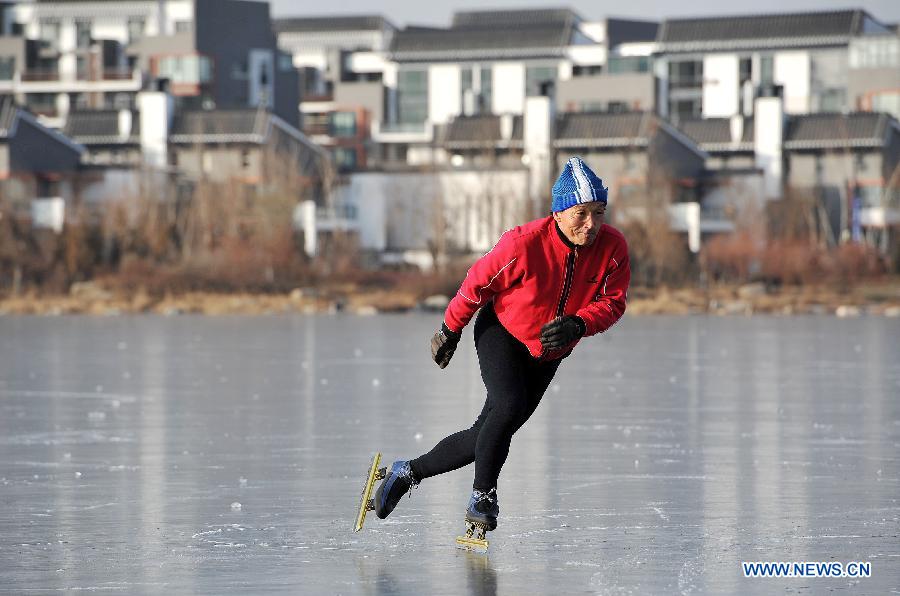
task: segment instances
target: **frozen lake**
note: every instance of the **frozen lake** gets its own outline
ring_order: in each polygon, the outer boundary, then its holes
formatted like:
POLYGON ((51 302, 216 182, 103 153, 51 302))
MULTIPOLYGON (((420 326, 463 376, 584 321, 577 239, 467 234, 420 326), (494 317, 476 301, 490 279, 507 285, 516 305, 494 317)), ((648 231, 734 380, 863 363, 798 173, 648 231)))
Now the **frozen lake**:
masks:
POLYGON ((487 556, 455 550, 473 474, 472 466, 425 482, 384 522, 371 513, 361 534, 351 531, 364 474, 374 451, 381 450, 387 463, 421 454, 446 434, 471 424, 485 399, 469 330, 451 365, 442 372, 430 361, 428 344, 441 315, 386 316, 25 318, 0 317, 0 592, 22 594, 76 589, 126 593, 497 594, 839 593, 900 594, 900 319, 644 317, 626 318, 606 335, 587 340, 565 361, 533 419, 516 435, 499 486, 501 517, 487 556), (869 561, 872 577, 764 579, 743 577, 741 561, 869 561))

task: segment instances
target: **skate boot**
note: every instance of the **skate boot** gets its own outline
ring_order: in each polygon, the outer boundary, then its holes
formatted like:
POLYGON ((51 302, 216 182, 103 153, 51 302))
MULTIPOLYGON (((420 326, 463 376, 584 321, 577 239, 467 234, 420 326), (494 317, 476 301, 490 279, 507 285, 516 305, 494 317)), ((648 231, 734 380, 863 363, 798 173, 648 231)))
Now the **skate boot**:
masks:
POLYGON ((408 461, 395 461, 376 492, 375 499, 375 513, 381 519, 386 518, 394 509, 403 495, 407 493, 412 487, 416 487, 419 482, 414 476, 408 461))
POLYGON ((466 531, 465 536, 457 536, 456 545, 460 548, 483 553, 487 551, 489 544, 485 532, 494 530, 497 525, 497 517, 499 513, 498 499, 495 488, 488 491, 474 490, 470 499, 465 516, 466 531))
POLYGON ((483 491, 477 489, 473 490, 466 512, 466 521, 473 524, 483 527, 486 531, 491 531, 495 529, 497 525, 497 518, 499 514, 499 508, 496 488, 493 488, 488 491, 483 491))

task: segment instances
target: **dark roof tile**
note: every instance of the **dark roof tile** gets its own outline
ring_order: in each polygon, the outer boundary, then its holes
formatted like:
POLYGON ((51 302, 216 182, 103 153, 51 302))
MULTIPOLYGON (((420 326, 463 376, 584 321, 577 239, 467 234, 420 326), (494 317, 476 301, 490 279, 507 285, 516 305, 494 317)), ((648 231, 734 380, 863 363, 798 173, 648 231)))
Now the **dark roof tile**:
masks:
POLYGON ((391 22, 379 15, 297 17, 279 18, 273 20, 273 29, 276 33, 293 32, 355 31, 365 31, 370 30, 379 31, 385 28, 396 29, 391 22))
POLYGON ((175 116, 170 133, 170 141, 178 143, 205 142, 203 143, 234 142, 263 143, 266 138, 271 117, 265 110, 245 109, 206 111, 188 111, 175 116))
POLYGON ((897 121, 888 114, 873 112, 858 112, 849 114, 835 113, 824 113, 795 116, 789 120, 785 136, 785 149, 808 149, 865 146, 883 146, 889 125, 897 126, 897 121))
POLYGON ((704 150, 746 150, 749 143, 749 150, 753 150, 752 144, 754 139, 753 117, 744 119, 741 139, 736 143, 732 140, 730 118, 712 118, 680 121, 678 128, 701 146, 704 150))
POLYGON ((87 145, 106 144, 135 144, 139 142, 140 132, 140 122, 139 113, 131 110, 131 125, 129 134, 120 136, 119 125, 119 110, 77 110, 69 113, 67 117, 63 133, 77 142, 87 145))
POLYGON ((870 32, 873 28, 887 32, 888 28, 877 22, 863 10, 841 10, 843 11, 816 12, 678 19, 668 19, 661 24, 657 38, 661 51, 683 51, 765 45, 805 46, 819 44, 831 44, 849 41, 851 36, 870 32))
POLYGON ((478 116, 458 116, 447 124, 444 131, 443 144, 449 148, 465 148, 492 147, 504 144, 521 144, 522 138, 523 124, 521 116, 513 116, 509 139, 503 137, 502 117, 493 115, 482 115, 478 116))
POLYGON ((647 144, 647 122, 652 116, 644 112, 609 113, 603 112, 571 112, 558 115, 556 123, 556 136, 557 142, 566 144, 587 141, 593 144, 616 144, 620 145, 635 144, 647 144))

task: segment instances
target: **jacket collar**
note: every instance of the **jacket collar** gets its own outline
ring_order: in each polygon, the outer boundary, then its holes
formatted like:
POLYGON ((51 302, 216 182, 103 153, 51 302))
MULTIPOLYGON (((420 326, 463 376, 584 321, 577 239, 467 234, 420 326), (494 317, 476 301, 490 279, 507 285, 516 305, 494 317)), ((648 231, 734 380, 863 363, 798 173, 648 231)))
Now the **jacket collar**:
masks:
POLYGON ((557 238, 559 239, 568 250, 573 250, 578 247, 568 239, 563 232, 554 218, 551 215, 552 224, 555 229, 557 238))
MULTIPOLYGON (((555 237, 551 242, 556 246, 562 250, 569 251, 574 250, 577 248, 581 251, 585 250, 585 247, 579 247, 570 241, 562 231, 555 219, 551 214, 550 219, 551 225, 555 231, 550 233, 551 237, 555 237)), ((596 247, 599 245, 600 237, 604 235, 608 224, 604 223, 600 228, 594 242, 590 248, 596 247)))

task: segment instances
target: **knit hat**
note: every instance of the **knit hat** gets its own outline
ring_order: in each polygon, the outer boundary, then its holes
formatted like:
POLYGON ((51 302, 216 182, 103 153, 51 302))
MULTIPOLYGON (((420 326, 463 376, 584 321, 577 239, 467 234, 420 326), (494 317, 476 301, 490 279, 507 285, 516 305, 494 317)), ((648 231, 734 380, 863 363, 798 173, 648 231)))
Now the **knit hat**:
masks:
POLYGON ((576 156, 569 159, 552 189, 552 211, 556 212, 564 210, 577 204, 599 201, 603 203, 607 202, 608 189, 604 187, 601 179, 586 165, 582 159, 576 156))

